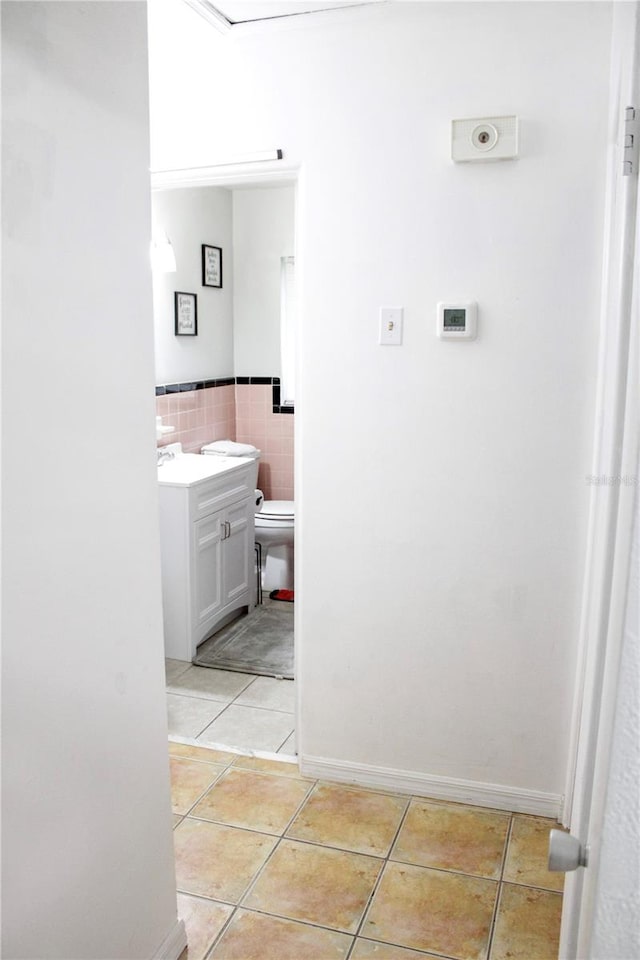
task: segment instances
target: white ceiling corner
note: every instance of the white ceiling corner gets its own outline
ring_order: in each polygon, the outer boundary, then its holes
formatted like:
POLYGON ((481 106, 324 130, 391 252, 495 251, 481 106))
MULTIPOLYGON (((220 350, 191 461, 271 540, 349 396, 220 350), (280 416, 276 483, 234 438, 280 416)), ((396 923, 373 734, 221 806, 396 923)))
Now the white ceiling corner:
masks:
POLYGON ((184 0, 190 6, 212 25, 223 32, 227 32, 233 28, 252 23, 283 20, 289 18, 359 6, 369 6, 386 0, 184 0))

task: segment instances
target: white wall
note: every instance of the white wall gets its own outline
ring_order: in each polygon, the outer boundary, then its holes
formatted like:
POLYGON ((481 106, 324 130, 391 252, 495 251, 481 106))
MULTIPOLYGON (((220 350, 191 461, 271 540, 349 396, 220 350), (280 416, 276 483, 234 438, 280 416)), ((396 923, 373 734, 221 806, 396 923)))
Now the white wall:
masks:
POLYGON ((145 3, 23 3, 2 4, 3 484, 3 621, 2 703, 3 957, 130 960, 153 957, 177 924, 168 781, 154 431, 151 282, 148 263, 150 220, 145 3))
POLYGON ((234 296, 233 300, 234 324, 235 371, 237 376, 281 376, 280 336, 281 306, 281 258, 295 254, 294 218, 294 186, 260 189, 233 189, 234 296))
POLYGON ((176 273, 154 273, 153 284, 156 374, 156 383, 161 384, 233 376, 233 260, 232 237, 232 199, 230 190, 212 187, 197 187, 153 192, 152 201, 154 231, 164 231, 171 241, 176 259, 176 273), (175 335, 174 312, 174 291, 195 293, 197 297, 198 333, 196 337, 175 335), (202 243, 222 248, 223 287, 218 288, 202 287, 201 252, 202 243))
POLYGON ((219 35, 183 4, 159 3, 151 19, 152 150, 153 168, 193 166, 218 156, 278 147, 301 165, 299 247, 302 256, 300 398, 297 408, 297 588, 302 755, 493 785, 557 797, 563 788, 586 529, 601 261, 611 9, 606 3, 399 3, 313 18, 233 40, 219 35), (501 164, 453 165, 449 158, 450 119, 517 112, 522 123, 521 160, 501 164), (474 344, 444 344, 434 337, 436 303, 457 296, 479 301, 480 337, 474 344), (379 305, 403 305, 406 335, 402 349, 377 346, 379 305), (215 139, 201 120, 212 90, 221 88, 229 93, 216 115, 215 139))

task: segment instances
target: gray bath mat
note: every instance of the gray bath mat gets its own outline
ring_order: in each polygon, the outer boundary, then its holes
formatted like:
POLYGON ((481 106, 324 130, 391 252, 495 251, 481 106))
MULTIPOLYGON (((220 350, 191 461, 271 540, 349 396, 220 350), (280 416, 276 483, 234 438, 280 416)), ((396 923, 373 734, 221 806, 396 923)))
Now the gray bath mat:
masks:
POLYGON ((294 678, 294 655, 293 604, 281 604, 265 599, 264 604, 258 606, 249 614, 231 623, 205 642, 198 648, 194 663, 199 666, 290 679, 294 678))

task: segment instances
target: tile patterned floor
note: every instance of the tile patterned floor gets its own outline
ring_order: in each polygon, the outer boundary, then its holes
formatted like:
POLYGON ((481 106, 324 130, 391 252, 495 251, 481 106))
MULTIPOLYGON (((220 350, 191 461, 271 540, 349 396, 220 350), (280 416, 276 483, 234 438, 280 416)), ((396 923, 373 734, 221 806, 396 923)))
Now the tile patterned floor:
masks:
POLYGON ((167 659, 166 665, 169 735, 216 747, 223 746, 242 751, 259 751, 292 756, 296 753, 294 728, 295 682, 196 666, 183 661, 167 659))
POLYGON ((185 921, 189 944, 182 960, 414 960, 427 957, 455 960, 557 960, 563 876, 548 873, 545 864, 548 830, 557 825, 551 820, 321 782, 300 776, 296 763, 258 758, 176 742, 170 743, 179 914, 185 921))

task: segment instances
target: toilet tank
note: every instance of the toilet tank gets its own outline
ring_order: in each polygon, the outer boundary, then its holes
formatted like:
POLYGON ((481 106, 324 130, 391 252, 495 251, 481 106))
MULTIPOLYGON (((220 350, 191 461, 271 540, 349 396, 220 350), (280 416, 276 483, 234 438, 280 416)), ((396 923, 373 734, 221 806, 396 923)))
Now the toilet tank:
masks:
POLYGON ((257 486, 258 470, 261 451, 253 445, 241 443, 229 440, 218 440, 202 446, 200 453, 203 455, 213 455, 230 457, 231 456, 251 458, 255 461, 253 484, 255 489, 257 486))

